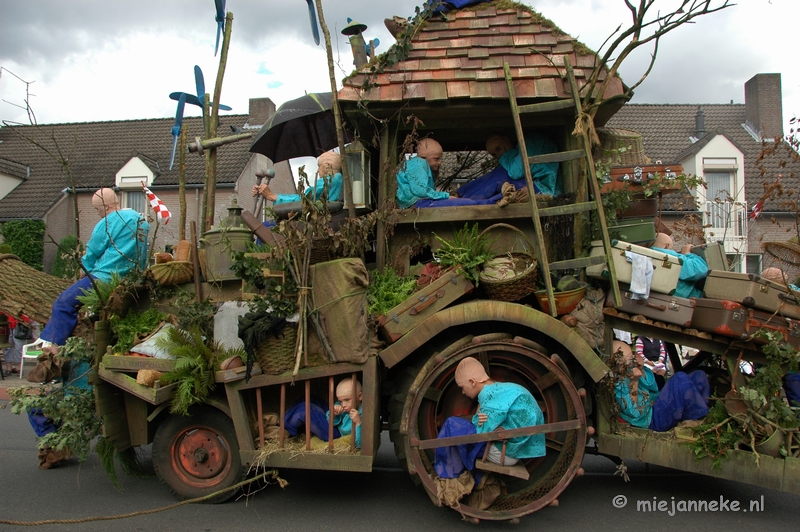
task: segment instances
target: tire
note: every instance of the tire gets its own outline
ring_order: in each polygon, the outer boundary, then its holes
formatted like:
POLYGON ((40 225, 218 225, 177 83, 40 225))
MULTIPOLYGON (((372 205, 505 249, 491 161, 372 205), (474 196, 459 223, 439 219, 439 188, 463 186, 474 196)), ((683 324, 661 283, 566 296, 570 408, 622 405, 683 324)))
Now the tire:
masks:
MULTIPOLYGON (((155 471, 159 479, 170 487, 173 493, 182 500, 206 496, 234 485, 244 479, 245 472, 242 466, 235 430, 231 419, 221 411, 208 407, 193 409, 189 416, 171 415, 163 421, 157 430, 153 441, 152 452, 155 471)), ((207 503, 221 503, 235 496, 235 489, 203 501, 207 503)))
POLYGON ((459 361, 468 356, 473 356, 488 362, 491 377, 501 382, 515 382, 526 387, 542 405, 546 423, 579 420, 578 429, 547 434, 547 456, 523 461, 531 477, 526 481, 505 477, 508 493, 499 497, 486 511, 459 504, 456 510, 475 519, 492 520, 510 520, 529 514, 553 502, 576 475, 583 457, 586 438, 586 420, 582 401, 571 379, 545 354, 530 342, 488 339, 493 335, 486 335, 477 342, 448 347, 439 353, 406 368, 398 374, 398 383, 390 402, 390 427, 396 455, 415 483, 422 484, 433 500, 437 499, 433 471, 433 453, 411 445, 412 439, 435 439, 444 420, 451 415, 472 415, 477 404, 464 396, 454 381, 455 369, 459 361))

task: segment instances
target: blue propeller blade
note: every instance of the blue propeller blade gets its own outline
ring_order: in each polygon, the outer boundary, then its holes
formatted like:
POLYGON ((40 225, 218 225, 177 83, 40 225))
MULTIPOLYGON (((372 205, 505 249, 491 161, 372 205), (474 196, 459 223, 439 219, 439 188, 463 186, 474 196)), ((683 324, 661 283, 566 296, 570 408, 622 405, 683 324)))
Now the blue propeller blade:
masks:
POLYGON ((308 5, 309 15, 310 22, 314 40, 317 45, 321 44, 320 43, 320 39, 319 32, 313 0, 306 0, 308 5))
POLYGON ((176 148, 181 129, 186 100, 185 93, 181 93, 176 110, 175 121, 171 131, 173 138, 172 152, 170 162, 170 170, 172 170, 174 162, 176 148))
POLYGON ((196 85, 196 91, 197 97, 200 102, 202 108, 206 93, 205 89, 204 78, 201 68, 195 64, 194 69, 196 85))
POLYGON ((217 30, 216 40, 215 51, 214 55, 216 56, 219 47, 220 35, 224 31, 225 13, 225 0, 215 0, 216 12, 215 19, 218 25, 217 30))
POLYGON ((380 41, 377 37, 366 44, 366 54, 369 58, 370 57, 372 56, 371 49, 377 49, 380 44, 380 41), (369 45, 371 44, 372 46, 369 45))
MULTIPOLYGON (((201 107, 203 105, 196 95, 186 93, 182 92, 174 92, 169 95, 169 98, 178 101, 182 95, 185 96, 185 102, 188 104, 195 105, 201 107)), ((220 103, 219 108, 220 110, 229 111, 233 109, 231 107, 220 103)), ((213 104, 213 102, 210 103, 213 104)))

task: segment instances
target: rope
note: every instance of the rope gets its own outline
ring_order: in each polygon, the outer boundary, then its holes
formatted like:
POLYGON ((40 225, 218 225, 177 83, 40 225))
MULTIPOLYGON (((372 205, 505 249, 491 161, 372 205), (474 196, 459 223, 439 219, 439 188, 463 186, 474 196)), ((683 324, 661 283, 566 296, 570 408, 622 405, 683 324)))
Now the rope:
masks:
POLYGON ((37 526, 55 524, 77 524, 89 522, 115 520, 157 513, 173 509, 184 505, 202 502, 215 497, 223 493, 235 490, 239 488, 270 476, 283 488, 289 483, 278 476, 278 470, 269 470, 251 479, 246 480, 234 485, 204 496, 186 500, 160 508, 129 513, 111 516, 103 516, 89 517, 77 519, 55 519, 35 521, 17 521, 0 519, 0 524, 23 526, 37 526))
POLYGON ((593 120, 590 115, 583 111, 581 111, 576 120, 575 127, 572 134, 579 137, 587 133, 591 145, 586 147, 591 150, 591 146, 600 145, 600 140, 596 131, 593 120))

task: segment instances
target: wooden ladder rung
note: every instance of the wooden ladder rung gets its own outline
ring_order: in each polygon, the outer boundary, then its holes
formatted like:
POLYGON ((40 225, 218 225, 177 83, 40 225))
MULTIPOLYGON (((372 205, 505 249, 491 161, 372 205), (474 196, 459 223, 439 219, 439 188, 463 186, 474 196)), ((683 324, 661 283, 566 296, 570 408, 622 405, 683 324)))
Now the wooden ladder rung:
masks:
POLYGON ((533 104, 522 105, 518 106, 518 111, 520 114, 525 113, 532 113, 551 112, 566 109, 574 108, 574 102, 571 100, 556 100, 554 101, 544 102, 533 104))
POLYGON ((586 151, 582 149, 578 149, 576 150, 571 150, 563 152, 559 152, 537 155, 528 157, 529 164, 561 162, 573 160, 581 159, 586 157, 586 151))
POLYGON ((507 466, 496 464, 492 462, 481 460, 477 460, 474 466, 478 469, 506 475, 525 480, 529 480, 529 473, 525 466, 520 462, 512 466, 507 466))
POLYGON ((543 208, 539 209, 539 216, 542 217, 575 214, 582 212, 594 211, 598 208, 595 202, 580 202, 582 203, 577 203, 543 208))
POLYGON ((606 262, 605 256, 601 255, 596 255, 598 256, 584 257, 549 263, 549 270, 567 270, 583 268, 590 266, 602 264, 606 262))

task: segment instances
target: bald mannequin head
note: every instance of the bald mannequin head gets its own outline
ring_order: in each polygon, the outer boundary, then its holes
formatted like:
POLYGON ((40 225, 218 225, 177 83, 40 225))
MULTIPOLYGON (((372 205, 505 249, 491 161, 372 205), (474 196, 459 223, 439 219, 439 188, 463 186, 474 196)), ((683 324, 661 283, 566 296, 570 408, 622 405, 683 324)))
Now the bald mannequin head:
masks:
POLYGON ((477 397, 485 384, 491 382, 491 380, 482 364, 476 358, 467 357, 460 362, 456 369, 455 376, 456 384, 461 388, 464 395, 473 399, 477 397))
POLYGON ((111 188, 100 188, 92 197, 92 204, 101 218, 103 218, 109 213, 119 209, 119 202, 116 194, 111 188))
POLYGON ((771 281, 787 284, 787 279, 783 271, 775 267, 771 267, 764 270, 761 275, 762 277, 771 281))
POLYGON ((443 154, 443 150, 440 144, 432 138, 425 138, 417 142, 417 155, 428 162, 432 172, 436 173, 440 166, 443 154))
POLYGON ((658 233, 654 242, 651 246, 662 249, 672 249, 674 244, 673 240, 672 240, 671 236, 665 233, 658 233))
POLYGON ((317 158, 318 169, 319 175, 323 176, 332 175, 341 172, 342 166, 341 158, 339 154, 333 151, 329 151, 324 153, 317 158))
POLYGON ((486 150, 493 158, 497 160, 507 151, 515 147, 513 142, 508 136, 492 135, 486 140, 486 150))

